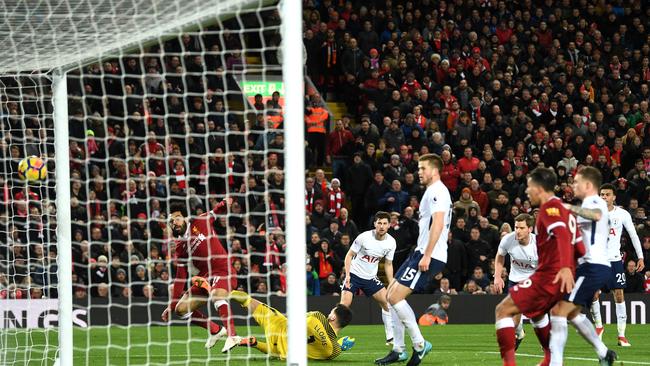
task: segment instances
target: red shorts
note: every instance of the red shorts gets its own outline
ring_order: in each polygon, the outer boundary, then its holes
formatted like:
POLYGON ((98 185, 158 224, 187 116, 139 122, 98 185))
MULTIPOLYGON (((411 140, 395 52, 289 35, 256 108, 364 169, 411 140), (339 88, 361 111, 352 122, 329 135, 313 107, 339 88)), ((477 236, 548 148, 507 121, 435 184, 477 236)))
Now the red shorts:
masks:
POLYGON ((192 277, 191 286, 199 292, 210 292, 215 289, 223 289, 229 292, 236 289, 238 284, 235 270, 231 268, 230 274, 226 271, 222 273, 219 272, 206 276, 202 274, 192 277))
POLYGON ((208 281, 210 285, 211 290, 218 289, 223 289, 229 292, 233 290, 237 289, 237 281, 236 274, 234 271, 230 274, 226 273, 222 275, 213 275, 208 278, 208 281))
POLYGON ((542 273, 536 272, 528 279, 520 282, 509 290, 509 294, 519 309, 522 314, 529 318, 533 319, 545 314, 558 302, 562 299, 564 294, 560 291, 560 286, 559 281, 556 285, 552 283, 556 274, 548 273, 542 273))

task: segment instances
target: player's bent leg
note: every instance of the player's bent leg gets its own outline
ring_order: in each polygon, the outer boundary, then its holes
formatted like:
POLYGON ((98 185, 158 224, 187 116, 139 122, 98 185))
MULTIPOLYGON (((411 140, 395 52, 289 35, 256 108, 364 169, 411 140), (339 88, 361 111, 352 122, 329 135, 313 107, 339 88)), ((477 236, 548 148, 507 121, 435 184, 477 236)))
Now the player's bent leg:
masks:
POLYGON ((206 349, 212 348, 218 340, 222 339, 227 333, 225 328, 210 320, 208 316, 198 309, 207 303, 207 298, 203 296, 204 292, 198 287, 192 286, 189 291, 184 294, 177 304, 175 311, 182 319, 189 319, 193 325, 196 325, 208 330, 210 334, 205 344, 206 349))
POLYGON ((219 315, 223 324, 227 331, 228 336, 221 351, 223 352, 227 352, 239 344, 241 337, 236 336, 236 331, 234 323, 234 318, 230 310, 230 306, 226 300, 228 297, 229 292, 227 289, 219 287, 213 287, 210 293, 210 297, 215 309, 219 315))
POLYGON ((496 323, 496 333, 502 359, 504 366, 511 366, 516 365, 515 360, 515 326, 513 317, 521 312, 510 295, 509 295, 499 303, 495 309, 496 323))

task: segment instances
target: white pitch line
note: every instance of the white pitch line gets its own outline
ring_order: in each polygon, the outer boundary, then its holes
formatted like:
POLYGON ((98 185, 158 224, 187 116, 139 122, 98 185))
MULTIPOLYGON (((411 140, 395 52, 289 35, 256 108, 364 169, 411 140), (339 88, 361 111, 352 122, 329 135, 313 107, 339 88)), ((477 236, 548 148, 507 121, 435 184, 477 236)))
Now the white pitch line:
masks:
MULTIPOLYGON (((630 361, 617 360, 615 361, 624 364, 650 365, 650 362, 630 361)), ((591 358, 575 357, 565 357, 563 358, 569 360, 592 361, 598 361, 598 359, 591 358)), ((543 356, 539 355, 519 353, 516 353, 517 356, 527 357, 542 358, 543 358, 543 356)), ((488 351, 484 351, 482 352, 478 352, 476 353, 491 354, 500 354, 500 352, 488 351)))

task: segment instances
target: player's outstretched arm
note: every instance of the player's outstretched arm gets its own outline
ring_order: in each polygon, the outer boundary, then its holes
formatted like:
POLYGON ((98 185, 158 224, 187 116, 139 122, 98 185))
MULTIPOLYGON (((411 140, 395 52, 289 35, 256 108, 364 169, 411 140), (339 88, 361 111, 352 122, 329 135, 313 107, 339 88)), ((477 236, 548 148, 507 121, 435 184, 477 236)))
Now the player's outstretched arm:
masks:
POLYGON ((602 213, 600 209, 584 208, 574 205, 569 204, 565 204, 565 207, 573 213, 579 216, 589 220, 597 221, 601 219, 602 213))

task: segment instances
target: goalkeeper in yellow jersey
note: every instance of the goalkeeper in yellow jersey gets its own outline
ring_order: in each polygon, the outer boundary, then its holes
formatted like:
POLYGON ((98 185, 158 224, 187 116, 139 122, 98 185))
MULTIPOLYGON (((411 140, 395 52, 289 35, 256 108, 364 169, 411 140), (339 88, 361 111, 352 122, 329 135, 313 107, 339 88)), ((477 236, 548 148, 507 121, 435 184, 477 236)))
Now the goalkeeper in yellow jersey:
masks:
MULTIPOLYGON (((262 352, 284 359, 287 355, 287 318, 277 310, 261 302, 250 297, 247 293, 235 290, 231 292, 230 298, 248 310, 255 320, 264 330, 266 342, 259 341, 254 337, 240 338, 238 345, 256 348, 262 352)), ((307 312, 307 354, 309 359, 320 360, 327 360, 336 358, 341 352, 341 347, 337 341, 337 333, 350 323, 352 314, 347 306, 338 304, 327 316, 317 311, 307 312)))

